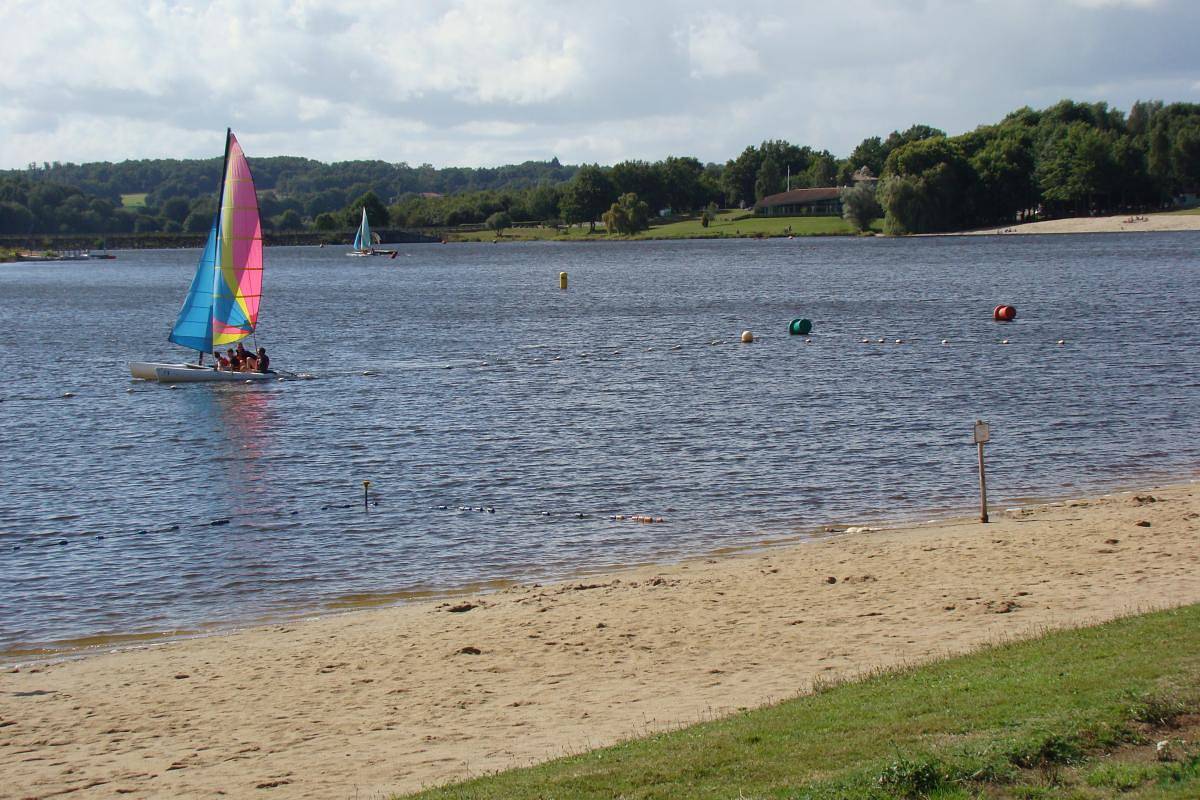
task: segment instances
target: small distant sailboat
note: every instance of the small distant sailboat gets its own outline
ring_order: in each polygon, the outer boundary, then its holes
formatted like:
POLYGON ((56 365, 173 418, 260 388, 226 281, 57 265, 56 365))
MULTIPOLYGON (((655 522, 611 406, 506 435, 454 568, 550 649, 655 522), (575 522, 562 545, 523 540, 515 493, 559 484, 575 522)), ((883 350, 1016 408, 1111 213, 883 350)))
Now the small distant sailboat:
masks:
MULTIPOLYGON (((219 208, 185 300, 168 338, 171 342, 199 352, 201 363, 204 354, 238 342, 254 333, 260 306, 263 266, 262 230, 252 175, 243 151, 231 131, 227 130, 224 166, 219 194, 219 208)), ((163 382, 261 381, 276 378, 274 374, 236 372, 193 364, 129 362, 133 378, 163 382)))
POLYGON ((376 249, 374 245, 380 242, 379 234, 373 234, 370 229, 366 207, 362 208, 362 218, 354 239, 351 251, 345 255, 353 257, 382 256, 396 257, 396 250, 390 250, 376 249))

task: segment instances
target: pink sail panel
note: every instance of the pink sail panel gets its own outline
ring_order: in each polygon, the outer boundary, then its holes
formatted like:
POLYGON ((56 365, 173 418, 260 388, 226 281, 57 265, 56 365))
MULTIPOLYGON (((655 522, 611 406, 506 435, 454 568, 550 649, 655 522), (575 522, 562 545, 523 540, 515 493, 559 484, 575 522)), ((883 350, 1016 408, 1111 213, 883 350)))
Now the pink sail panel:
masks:
POLYGON ((234 136, 230 134, 225 180, 221 199, 218 258, 220 276, 217 281, 217 295, 213 310, 213 344, 229 344, 240 340, 253 333, 257 320, 261 295, 263 261, 261 224, 252 176, 242 149, 234 136))

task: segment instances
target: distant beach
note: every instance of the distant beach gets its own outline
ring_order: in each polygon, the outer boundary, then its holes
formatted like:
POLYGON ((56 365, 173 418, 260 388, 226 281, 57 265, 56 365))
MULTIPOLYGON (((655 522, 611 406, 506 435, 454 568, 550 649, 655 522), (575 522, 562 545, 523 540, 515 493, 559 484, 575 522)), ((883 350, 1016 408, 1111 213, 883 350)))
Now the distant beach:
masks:
POLYGON ((953 235, 1041 234, 1106 233, 1164 232, 1185 231, 1200 231, 1200 214, 1157 213, 1148 215, 1136 214, 1058 219, 976 230, 953 235))
POLYGON ((1188 484, 994 511, 991 525, 965 518, 883 530, 865 529, 814 542, 618 571, 552 584, 515 586, 502 591, 344 614, 54 663, 26 664, 0 674, 0 769, 21 797, 214 794, 245 796, 268 786, 274 798, 372 797, 530 763, 805 693, 816 681, 963 652, 987 643, 1200 600, 1200 558, 1194 546, 1200 514, 1196 485, 1188 484))

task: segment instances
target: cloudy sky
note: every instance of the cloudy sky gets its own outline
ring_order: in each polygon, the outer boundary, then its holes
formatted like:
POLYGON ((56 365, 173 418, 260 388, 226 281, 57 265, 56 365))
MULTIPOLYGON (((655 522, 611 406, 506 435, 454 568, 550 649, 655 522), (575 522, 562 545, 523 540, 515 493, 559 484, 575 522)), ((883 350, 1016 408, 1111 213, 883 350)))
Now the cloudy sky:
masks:
POLYGON ((761 140, 780 138, 845 155, 862 139, 921 122, 958 134, 1024 105, 1043 107, 1063 98, 1103 100, 1125 111, 1135 99, 1200 102, 1200 0, 741 0, 737 3, 706 0, 355 0, 215 0, 0 0, 0 169, 33 162, 219 156, 224 127, 232 126, 250 156, 301 155, 327 161, 366 158, 440 166, 483 166, 557 157, 565 163, 655 160, 674 154, 721 162, 761 140))

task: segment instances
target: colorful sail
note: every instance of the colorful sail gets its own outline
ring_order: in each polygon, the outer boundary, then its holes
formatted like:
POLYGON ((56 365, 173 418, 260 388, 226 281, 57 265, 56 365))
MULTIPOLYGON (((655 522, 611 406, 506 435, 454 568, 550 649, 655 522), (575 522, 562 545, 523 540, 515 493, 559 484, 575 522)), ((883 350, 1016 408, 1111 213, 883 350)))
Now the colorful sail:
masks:
POLYGON ((261 295, 263 262, 260 218, 252 177, 242 149, 231 132, 227 132, 226 155, 219 200, 220 206, 190 288, 168 340, 201 352, 211 352, 216 345, 232 344, 249 336, 256 326, 261 295))
POLYGON ((240 341, 254 332, 257 321, 261 296, 263 262, 261 225, 252 175, 240 145, 230 131, 228 138, 226 165, 221 197, 217 268, 213 306, 213 345, 225 345, 240 341))
POLYGON ((171 342, 202 352, 212 352, 213 310, 213 293, 217 248, 218 220, 215 219, 189 290, 174 326, 168 338, 171 342))

